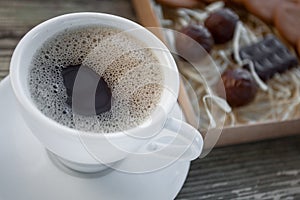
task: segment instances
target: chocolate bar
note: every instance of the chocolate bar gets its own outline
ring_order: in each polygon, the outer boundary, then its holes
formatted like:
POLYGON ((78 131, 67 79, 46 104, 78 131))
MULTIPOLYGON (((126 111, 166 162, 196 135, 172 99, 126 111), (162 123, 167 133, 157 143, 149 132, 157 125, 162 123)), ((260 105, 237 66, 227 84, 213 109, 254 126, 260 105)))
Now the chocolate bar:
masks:
MULTIPOLYGON (((282 73, 291 68, 297 66, 298 62, 297 58, 292 54, 290 52, 274 35, 267 35, 264 39, 256 43, 249 46, 243 47, 240 49, 239 53, 242 60, 248 59, 252 61, 254 65, 255 70, 259 77, 264 81, 266 81, 271 78, 277 73, 282 73)), ((250 68, 246 64, 245 68, 250 68)))

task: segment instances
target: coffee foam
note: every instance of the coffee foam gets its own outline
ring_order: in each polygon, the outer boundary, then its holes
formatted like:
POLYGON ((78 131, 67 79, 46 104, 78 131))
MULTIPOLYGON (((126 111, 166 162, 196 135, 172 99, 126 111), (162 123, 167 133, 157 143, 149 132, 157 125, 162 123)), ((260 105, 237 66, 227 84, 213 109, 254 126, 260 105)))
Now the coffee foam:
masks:
POLYGON ((68 29, 48 39, 45 43, 36 53, 32 61, 32 66, 29 75, 29 86, 32 98, 37 106, 45 115, 63 125, 73 128, 90 132, 105 133, 110 133, 129 129, 137 126, 147 119, 161 98, 163 78, 161 66, 151 50, 146 48, 144 44, 125 33, 121 33, 118 29, 108 27, 91 26, 87 27, 79 27, 75 29, 68 29), (81 64, 91 68, 103 78, 111 89, 113 98, 111 110, 96 116, 84 116, 73 113, 71 108, 65 103, 67 98, 66 91, 61 73, 63 67, 81 64))

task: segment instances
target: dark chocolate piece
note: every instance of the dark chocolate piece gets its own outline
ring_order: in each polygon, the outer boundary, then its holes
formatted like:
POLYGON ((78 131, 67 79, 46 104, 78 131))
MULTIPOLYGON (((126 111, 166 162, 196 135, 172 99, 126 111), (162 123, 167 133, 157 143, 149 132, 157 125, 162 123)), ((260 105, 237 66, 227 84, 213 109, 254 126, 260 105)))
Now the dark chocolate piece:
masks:
POLYGON ((223 9, 218 10, 211 13, 205 21, 205 26, 211 33, 213 37, 216 44, 222 44, 227 42, 231 40, 233 37, 236 25, 239 19, 238 15, 236 14, 231 10, 227 8, 223 8, 223 9))
MULTIPOLYGON (((247 59, 251 60, 253 62, 256 72, 260 78, 264 81, 266 81, 271 78, 277 73, 282 73, 291 68, 297 66, 298 62, 296 57, 290 53, 288 49, 273 35, 267 35, 264 39, 257 43, 241 48, 239 53, 242 60, 247 59)), ((250 68, 247 64, 244 68, 250 68)))
POLYGON ((62 69, 62 73, 64 84, 66 88, 66 92, 68 97, 66 102, 73 110, 73 112, 83 115, 89 116, 92 115, 98 115, 102 113, 110 110, 111 106, 111 98, 112 96, 111 91, 107 84, 102 77, 101 77, 91 69, 87 67, 79 65, 71 66, 62 69), (74 96, 73 92, 75 81, 76 79, 76 95, 74 96), (77 75, 79 71, 81 75, 77 75), (74 106, 73 104, 74 99, 74 106))
POLYGON ((226 99, 229 105, 233 107, 238 107, 243 106, 251 102, 255 98, 257 91, 257 85, 254 79, 250 73, 250 72, 244 69, 238 68, 236 69, 231 69, 227 70, 222 74, 221 79, 218 85, 218 94, 225 98, 221 92, 222 84, 223 82, 226 95, 226 99))
POLYGON ((210 33, 205 27, 201 25, 192 24, 183 28, 180 32, 184 34, 176 34, 176 40, 175 42, 177 53, 186 60, 194 62, 199 61, 208 54, 211 50, 214 44, 213 38, 212 37, 210 33))

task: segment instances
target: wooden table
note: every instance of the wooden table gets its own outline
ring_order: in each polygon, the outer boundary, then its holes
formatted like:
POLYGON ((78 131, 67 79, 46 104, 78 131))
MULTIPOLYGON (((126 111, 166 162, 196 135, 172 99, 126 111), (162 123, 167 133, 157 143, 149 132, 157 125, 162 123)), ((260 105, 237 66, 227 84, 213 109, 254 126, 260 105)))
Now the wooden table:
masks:
MULTIPOLYGON (((257 143, 214 149, 206 158, 199 160, 193 162, 191 168, 188 178, 181 192, 177 198, 182 200, 205 199, 300 199, 300 136, 293 137, 257 143)), ((105 12, 115 14, 126 17, 132 20, 137 21, 132 7, 130 1, 126 0, 88 1, 78 0, 51 0, 47 1, 37 0, 14 0, 10 1, 6 0, 0 0, 0 79, 4 78, 8 73, 10 58, 15 47, 18 42, 23 35, 34 26, 43 21, 52 17, 65 13, 83 11, 88 11, 105 12)))

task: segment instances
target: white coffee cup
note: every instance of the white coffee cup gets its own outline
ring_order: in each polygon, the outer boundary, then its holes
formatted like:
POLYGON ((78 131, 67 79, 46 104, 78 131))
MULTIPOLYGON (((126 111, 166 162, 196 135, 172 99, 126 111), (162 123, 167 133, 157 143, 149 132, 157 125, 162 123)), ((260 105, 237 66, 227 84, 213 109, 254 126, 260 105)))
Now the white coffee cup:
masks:
POLYGON ((175 61, 163 43, 149 31, 141 26, 127 19, 107 14, 97 13, 73 13, 54 18, 40 24, 27 33, 18 44, 13 54, 10 66, 10 78, 13 90, 18 102, 19 110, 24 120, 29 128, 47 150, 58 156, 59 159, 67 166, 76 170, 86 172, 96 172, 104 168, 102 166, 114 166, 110 164, 126 160, 132 152, 138 152, 142 149, 149 149, 148 153, 139 157, 143 159, 149 159, 155 163, 155 157, 174 159, 172 160, 190 161, 199 157, 202 150, 203 142, 202 138, 199 132, 191 126, 180 120, 168 117, 176 103, 179 87, 179 76, 175 61), (97 25, 114 27, 125 31, 136 30, 127 32, 148 45, 163 51, 154 52, 163 66, 165 87, 158 108, 151 115, 150 119, 140 126, 123 132, 101 134, 84 132, 64 126, 54 121, 43 114, 35 105, 30 94, 28 80, 30 64, 35 53, 48 38, 61 31, 67 28, 76 27, 83 25, 97 25), (166 145, 162 150, 154 152, 156 148, 152 148, 161 137, 171 137, 177 142, 166 145), (139 134, 147 137, 137 137, 139 134))

